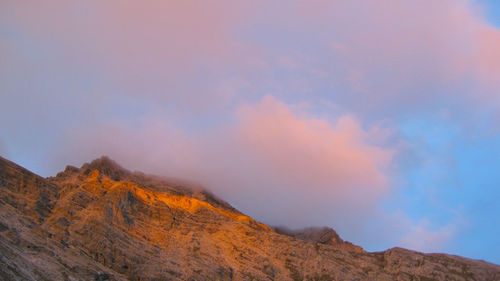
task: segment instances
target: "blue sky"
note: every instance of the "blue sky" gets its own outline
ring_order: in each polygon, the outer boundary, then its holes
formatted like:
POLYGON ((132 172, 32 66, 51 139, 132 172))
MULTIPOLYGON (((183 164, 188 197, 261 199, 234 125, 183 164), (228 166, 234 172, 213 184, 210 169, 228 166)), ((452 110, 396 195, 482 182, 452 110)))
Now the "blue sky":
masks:
POLYGON ((481 0, 479 3, 483 5, 486 16, 489 22, 490 22, 496 26, 500 26, 500 2, 493 0, 481 0))
POLYGON ((428 252, 445 252, 500 263, 500 206, 495 200, 500 197, 500 31, 500 5, 498 1, 445 0, 441 1, 364 1, 362 5, 344 1, 315 1, 282 3, 218 1, 209 4, 154 1, 140 6, 132 0, 121 3, 50 1, 46 4, 13 2, 0 5, 0 154, 44 176, 52 176, 69 164, 78 165, 104 154, 132 169, 198 181, 241 210, 268 224, 295 227, 325 225, 335 228, 343 237, 373 252, 397 246, 428 252))

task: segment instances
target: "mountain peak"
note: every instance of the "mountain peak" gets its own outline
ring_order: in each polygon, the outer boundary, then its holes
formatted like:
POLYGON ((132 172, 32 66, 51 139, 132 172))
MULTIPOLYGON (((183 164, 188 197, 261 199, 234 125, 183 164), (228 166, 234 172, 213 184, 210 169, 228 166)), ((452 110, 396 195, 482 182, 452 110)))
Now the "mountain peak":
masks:
POLYGON ((83 164, 80 170, 87 174, 94 170, 98 170, 101 175, 107 176, 115 180, 119 180, 132 173, 130 171, 124 168, 114 161, 107 156, 102 156, 88 163, 83 164))
POLYGON ((274 229, 279 233, 294 237, 301 240, 318 243, 327 244, 340 244, 344 242, 336 232, 336 231, 331 228, 327 227, 310 227, 296 230, 292 230, 285 227, 278 227, 274 229))

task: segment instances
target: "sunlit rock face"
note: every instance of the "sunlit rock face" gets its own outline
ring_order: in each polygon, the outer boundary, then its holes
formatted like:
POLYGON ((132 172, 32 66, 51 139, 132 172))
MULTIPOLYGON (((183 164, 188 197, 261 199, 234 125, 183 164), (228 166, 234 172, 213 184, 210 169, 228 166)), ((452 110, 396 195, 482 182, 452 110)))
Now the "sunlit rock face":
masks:
POLYGON ((312 228, 297 230, 269 227, 243 214, 208 192, 175 185, 164 179, 126 170, 108 158, 102 157, 78 168, 69 166, 55 177, 42 178, 0 157, 0 280, 304 280, 500 280, 500 267, 489 263, 441 254, 425 254, 397 248, 377 253, 368 253, 360 247, 345 241, 331 228, 312 228))

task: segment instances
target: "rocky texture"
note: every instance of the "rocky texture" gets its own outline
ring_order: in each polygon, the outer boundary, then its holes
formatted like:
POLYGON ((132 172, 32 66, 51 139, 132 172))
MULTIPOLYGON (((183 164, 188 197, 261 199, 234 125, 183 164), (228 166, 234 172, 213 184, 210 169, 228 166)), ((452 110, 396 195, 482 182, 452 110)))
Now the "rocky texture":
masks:
POLYGON ((312 228, 296 231, 279 228, 273 229, 248 217, 206 191, 190 189, 178 186, 165 179, 128 171, 104 156, 79 168, 69 166, 55 177, 44 179, 0 157, 0 280, 273 280, 500 280, 500 267, 489 263, 442 254, 427 254, 396 248, 377 253, 368 253, 361 248, 341 239, 334 230, 327 228, 312 228))

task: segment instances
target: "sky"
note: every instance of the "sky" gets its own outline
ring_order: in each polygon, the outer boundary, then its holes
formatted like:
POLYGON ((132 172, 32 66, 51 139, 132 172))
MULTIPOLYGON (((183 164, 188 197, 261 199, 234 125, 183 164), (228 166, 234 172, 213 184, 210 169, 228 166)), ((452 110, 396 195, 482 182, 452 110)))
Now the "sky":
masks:
POLYGON ((374 252, 398 246, 425 252, 444 252, 500 264, 500 82, 500 6, 496 0, 414 0, 204 1, 51 1, 7 1, 0 1, 0 154, 42 176, 52 176, 69 164, 78 166, 105 154, 129 169, 198 182, 245 213, 265 223, 290 227, 331 226, 345 239, 374 252))

